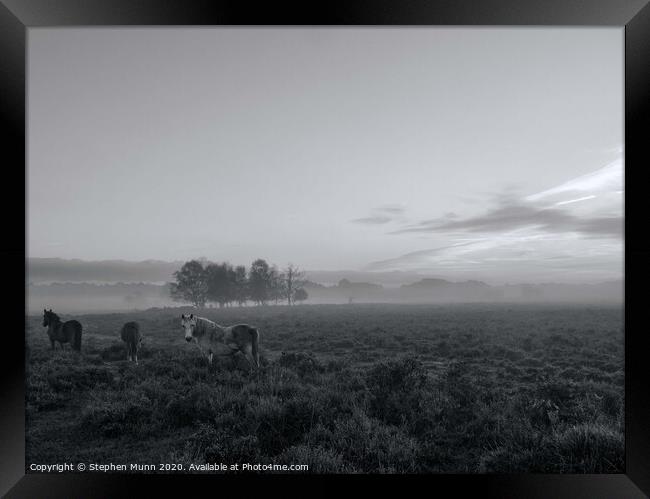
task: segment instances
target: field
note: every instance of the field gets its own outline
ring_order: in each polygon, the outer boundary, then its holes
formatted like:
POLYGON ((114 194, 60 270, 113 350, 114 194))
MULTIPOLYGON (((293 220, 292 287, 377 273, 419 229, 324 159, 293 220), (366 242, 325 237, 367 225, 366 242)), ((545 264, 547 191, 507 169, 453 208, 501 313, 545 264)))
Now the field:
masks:
POLYGON ((191 463, 245 463, 308 464, 310 472, 350 473, 485 472, 620 473, 624 470, 623 413, 624 374, 622 306, 472 304, 468 305, 320 305, 252 307, 204 310, 201 314, 221 324, 245 322, 260 328, 262 367, 258 373, 248 371, 246 363, 220 359, 210 368, 195 346, 184 341, 179 316, 188 309, 155 309, 134 313, 75 316, 85 327, 81 355, 68 349, 52 351, 40 315, 26 318, 26 463, 84 462, 89 463, 180 463, 187 472, 191 463), (126 320, 138 320, 145 338, 138 366, 128 362, 118 330, 126 320))

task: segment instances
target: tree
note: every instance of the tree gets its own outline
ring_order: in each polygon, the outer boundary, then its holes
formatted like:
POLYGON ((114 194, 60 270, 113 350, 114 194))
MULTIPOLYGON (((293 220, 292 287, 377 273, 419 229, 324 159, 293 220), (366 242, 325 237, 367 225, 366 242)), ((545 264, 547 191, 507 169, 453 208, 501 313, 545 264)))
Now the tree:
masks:
POLYGON ((270 299, 271 277, 271 270, 267 262, 262 259, 256 259, 251 265, 248 282, 249 286, 249 295, 252 300, 259 305, 265 304, 270 299))
POLYGON ((284 279, 283 296, 287 301, 288 305, 291 305, 295 297, 295 292, 299 289, 303 287, 306 282, 305 278, 305 272, 301 271, 298 267, 290 263, 284 271, 284 279))
POLYGON ((248 283, 245 266, 238 266, 233 270, 232 279, 234 295, 234 300, 241 306, 246 303, 249 297, 248 288, 248 283))
POLYGON ((276 306, 280 300, 284 299, 285 293, 285 279, 283 274, 278 271, 277 267, 274 264, 269 270, 269 298, 275 301, 276 306))
POLYGON ((304 301, 308 299, 308 295, 307 291, 303 288, 299 288, 297 289, 296 289, 293 296, 293 300, 297 302, 301 302, 304 301))
POLYGON ((231 264, 225 263, 217 263, 209 264, 205 269, 207 278, 208 292, 208 299, 219 304, 220 308, 234 301, 234 288, 232 275, 234 271, 231 264))
POLYGON ((174 275, 176 282, 171 284, 170 289, 171 298, 177 301, 183 301, 192 303, 195 307, 200 308, 204 307, 208 297, 208 288, 205 269, 200 261, 192 260, 185 263, 180 270, 175 272, 174 275))

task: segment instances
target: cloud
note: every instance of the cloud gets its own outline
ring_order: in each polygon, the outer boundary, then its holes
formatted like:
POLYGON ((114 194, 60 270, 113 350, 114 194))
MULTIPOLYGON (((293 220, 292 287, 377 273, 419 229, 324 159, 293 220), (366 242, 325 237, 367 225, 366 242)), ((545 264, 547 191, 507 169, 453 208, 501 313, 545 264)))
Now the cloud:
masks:
POLYGON ((391 217, 382 215, 377 215, 351 220, 351 222, 361 224, 376 225, 389 223, 392 219, 391 217))
POLYGON ((402 205, 392 204, 388 204, 379 207, 375 209, 377 211, 389 213, 397 215, 398 214, 403 214, 405 210, 405 209, 402 205))
POLYGON ((493 207, 478 215, 462 218, 449 213, 442 217, 426 220, 394 230, 391 234, 418 233, 456 233, 461 232, 493 234, 528 228, 551 234, 574 233, 587 237, 621 238, 623 233, 622 205, 617 194, 623 191, 623 160, 619 157, 604 167, 590 173, 574 178, 552 188, 521 198, 511 188, 493 196, 493 207), (591 199, 592 203, 582 203, 591 199))
POLYGON ((364 269, 371 271, 389 271, 393 270, 412 271, 424 274, 433 274, 440 277, 481 279, 488 275, 497 276, 502 279, 518 278, 524 274, 538 280, 549 279, 553 274, 562 279, 571 278, 578 278, 577 272, 584 277, 588 274, 601 278, 621 273, 622 241, 602 240, 593 240, 569 234, 547 234, 528 229, 520 229, 507 233, 458 239, 455 244, 419 251, 410 252, 396 257, 370 263, 364 269))
POLYGON ((598 236, 621 237, 622 233, 623 222, 621 217, 600 217, 586 218, 573 215, 566 210, 555 208, 542 208, 530 203, 512 201, 477 216, 448 221, 441 219, 425 221, 415 226, 411 226, 392 232, 392 234, 415 233, 443 233, 448 232, 496 233, 531 227, 549 233, 558 233, 573 232, 588 236, 598 236))
POLYGON ((597 198, 596 197, 595 195, 588 195, 590 196, 585 196, 580 198, 563 201, 555 203, 556 206, 559 206, 583 201, 593 199, 597 198))
POLYGON ((599 170, 577 177, 557 186, 526 197, 526 201, 535 201, 568 193, 587 193, 591 195, 601 192, 614 192, 623 189, 623 159, 620 157, 599 170))
POLYGON ((439 255, 453 248, 475 244, 472 242, 464 242, 441 247, 417 251, 405 254, 398 257, 374 262, 372 262, 365 267, 364 270, 371 271, 395 268, 399 268, 405 265, 418 264, 433 256, 439 255))
POLYGON ((403 221, 404 219, 403 215, 406 209, 402 205, 394 204, 387 204, 375 208, 372 210, 373 214, 367 217, 359 218, 351 220, 352 223, 372 225, 380 225, 388 223, 392 221, 403 221))
POLYGON ((404 221, 388 234, 428 234, 434 239, 448 241, 438 247, 406 253, 396 257, 372 262, 366 266, 366 270, 407 270, 430 273, 479 277, 485 273, 499 275, 505 279, 509 276, 530 275, 543 280, 555 274, 564 280, 569 273, 591 278, 621 274, 622 238, 624 228, 623 207, 620 194, 623 190, 622 160, 617 160, 600 169, 529 196, 525 196, 512 189, 490 194, 483 202, 484 208, 461 216, 450 211, 436 218, 422 219, 416 223, 404 221))

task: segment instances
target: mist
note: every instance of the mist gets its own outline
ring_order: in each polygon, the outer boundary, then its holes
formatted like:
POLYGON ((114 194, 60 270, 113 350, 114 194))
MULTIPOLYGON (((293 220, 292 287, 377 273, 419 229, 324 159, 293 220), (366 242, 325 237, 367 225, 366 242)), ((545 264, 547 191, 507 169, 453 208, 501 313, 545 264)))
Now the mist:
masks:
MULTIPOLYGON (((304 304, 408 303, 416 304, 431 303, 593 303, 622 304, 624 293, 623 280, 613 280, 592 284, 573 284, 546 282, 494 284, 475 280, 456 281, 409 272, 342 271, 306 271, 304 288, 309 295, 304 304)), ((63 313, 114 312, 188 306, 171 299, 169 284, 174 280, 173 273, 181 268, 182 262, 147 261, 143 262, 111 261, 100 262, 56 259, 29 259, 28 264, 28 313, 35 314, 46 308, 53 308, 63 313)), ((283 306, 272 302, 268 306, 283 306)))

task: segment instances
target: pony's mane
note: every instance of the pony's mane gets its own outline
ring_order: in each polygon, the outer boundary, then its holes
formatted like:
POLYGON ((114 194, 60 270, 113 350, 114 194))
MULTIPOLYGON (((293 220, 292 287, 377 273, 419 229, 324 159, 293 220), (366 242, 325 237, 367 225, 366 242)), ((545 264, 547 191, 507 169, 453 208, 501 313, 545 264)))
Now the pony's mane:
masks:
POLYGON ((202 317, 197 317, 197 324, 200 323, 206 324, 212 326, 219 326, 216 323, 206 318, 202 317))
POLYGON ((57 321, 60 321, 60 317, 55 313, 51 311, 46 311, 46 314, 48 317, 57 321))
POLYGON ((221 325, 209 319, 202 317, 197 317, 197 325, 201 325, 203 329, 222 329, 225 328, 221 325))
POLYGON ((213 330, 211 331, 222 329, 222 327, 210 320, 206 318, 200 317, 196 317, 196 327, 193 334, 197 337, 202 336, 208 332, 208 331, 213 330))

